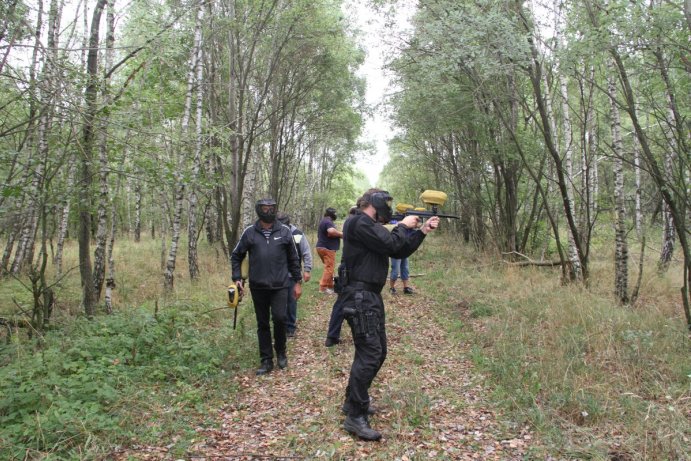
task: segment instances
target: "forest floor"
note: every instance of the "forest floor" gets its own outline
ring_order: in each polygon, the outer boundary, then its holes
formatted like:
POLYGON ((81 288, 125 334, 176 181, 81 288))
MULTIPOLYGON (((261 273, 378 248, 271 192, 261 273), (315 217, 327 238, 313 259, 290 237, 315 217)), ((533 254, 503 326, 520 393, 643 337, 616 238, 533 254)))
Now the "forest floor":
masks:
MULTIPOLYGON (((504 420, 499 412, 488 403, 489 391, 469 358, 470 348, 462 336, 450 335, 441 323, 444 316, 433 315, 434 304, 421 289, 413 295, 384 295, 387 314, 388 356, 370 391, 379 413, 370 418, 372 426, 384 434, 380 442, 364 442, 348 434, 342 427, 344 417, 340 410, 353 354, 353 346, 349 327, 344 323, 342 343, 330 348, 324 346, 325 335, 334 296, 315 293, 300 302, 300 321, 296 336, 288 341, 288 369, 275 371, 266 376, 256 377, 253 368, 232 377, 227 385, 238 389, 235 400, 219 408, 213 424, 206 423, 197 428, 198 437, 183 457, 171 455, 165 447, 170 441, 161 440, 161 447, 141 446, 119 453, 121 459, 247 460, 264 459, 367 459, 396 460, 437 459, 468 460, 523 460, 535 442, 532 431, 504 420)), ((458 321, 469 321, 459 303, 458 321)))

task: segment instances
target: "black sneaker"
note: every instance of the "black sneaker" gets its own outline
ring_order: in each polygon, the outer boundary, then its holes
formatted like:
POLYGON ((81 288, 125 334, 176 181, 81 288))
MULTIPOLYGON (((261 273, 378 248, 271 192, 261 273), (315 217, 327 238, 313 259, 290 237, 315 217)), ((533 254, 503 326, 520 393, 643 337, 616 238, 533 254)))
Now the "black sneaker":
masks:
POLYGON ((409 295, 414 293, 414 291, 409 287, 405 287, 403 291, 404 293, 409 295))
POLYGON ((391 289, 389 290, 391 294, 396 294, 397 292, 396 288, 392 287, 393 288, 389 288, 391 289))
POLYGON ((269 359, 265 360, 262 360, 260 368, 256 370, 256 375, 264 375, 270 373, 273 369, 273 360, 269 359))
POLYGON ((341 340, 337 338, 333 338, 327 337, 325 344, 326 347, 331 347, 341 342, 341 340))

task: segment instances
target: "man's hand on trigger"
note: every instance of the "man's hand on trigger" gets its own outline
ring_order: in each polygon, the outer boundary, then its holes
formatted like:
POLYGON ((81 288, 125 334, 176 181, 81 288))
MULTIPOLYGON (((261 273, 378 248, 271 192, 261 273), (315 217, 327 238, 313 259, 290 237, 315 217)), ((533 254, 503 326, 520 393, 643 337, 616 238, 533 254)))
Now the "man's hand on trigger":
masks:
POLYGON ((435 216, 426 220, 421 229, 424 234, 427 234, 433 230, 437 229, 437 228, 439 224, 439 217, 435 216))
POLYGON ((399 222, 409 229, 415 229, 418 225, 420 219, 418 216, 412 215, 408 215, 410 216, 405 216, 403 220, 399 222))

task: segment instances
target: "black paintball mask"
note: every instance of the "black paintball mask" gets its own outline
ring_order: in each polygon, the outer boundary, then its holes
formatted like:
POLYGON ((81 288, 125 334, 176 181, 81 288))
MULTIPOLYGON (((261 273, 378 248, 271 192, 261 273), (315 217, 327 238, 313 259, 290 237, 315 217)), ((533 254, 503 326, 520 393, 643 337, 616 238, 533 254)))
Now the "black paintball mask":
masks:
POLYGON ((255 206, 255 210, 257 214, 261 221, 268 223, 272 223, 276 220, 277 210, 277 205, 275 200, 271 198, 265 198, 257 201, 255 206))
POLYGON ((376 210, 376 217, 377 221, 386 224, 392 219, 393 213, 392 207, 391 207, 393 200, 392 196, 386 191, 379 191, 371 194, 369 202, 376 210))
POLYGON ((335 209, 331 207, 327 208, 325 212, 325 216, 327 216, 331 218, 331 219, 335 221, 337 218, 336 209, 335 209))

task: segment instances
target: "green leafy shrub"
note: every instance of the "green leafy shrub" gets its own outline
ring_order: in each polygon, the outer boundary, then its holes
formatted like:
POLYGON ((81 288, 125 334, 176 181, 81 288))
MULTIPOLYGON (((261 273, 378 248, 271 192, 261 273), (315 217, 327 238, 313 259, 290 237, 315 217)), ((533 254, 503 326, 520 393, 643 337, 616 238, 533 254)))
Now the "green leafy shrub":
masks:
POLYGON ((10 458, 22 459, 28 451, 47 452, 66 454, 76 447, 85 446, 90 438, 106 432, 120 430, 120 419, 130 395, 139 392, 142 385, 174 385, 185 380, 184 397, 201 401, 201 392, 189 384, 218 373, 231 342, 223 333, 203 334, 198 323, 198 315, 188 310, 170 309, 156 317, 142 310, 113 315, 92 321, 76 320, 70 331, 58 332, 49 336, 42 350, 30 351, 26 348, 4 349, 5 353, 15 353, 16 357, 0 370, 0 410, 1 444, 10 447, 10 458))

